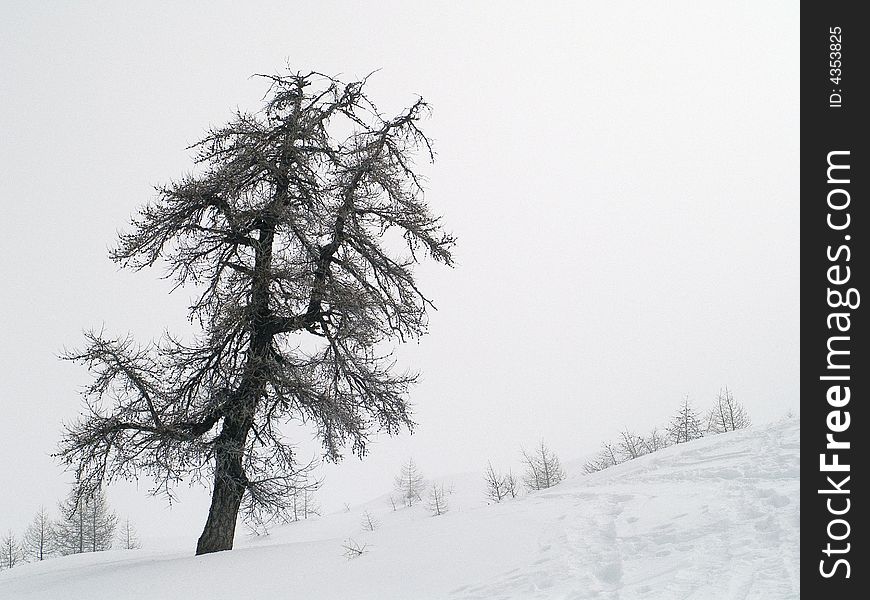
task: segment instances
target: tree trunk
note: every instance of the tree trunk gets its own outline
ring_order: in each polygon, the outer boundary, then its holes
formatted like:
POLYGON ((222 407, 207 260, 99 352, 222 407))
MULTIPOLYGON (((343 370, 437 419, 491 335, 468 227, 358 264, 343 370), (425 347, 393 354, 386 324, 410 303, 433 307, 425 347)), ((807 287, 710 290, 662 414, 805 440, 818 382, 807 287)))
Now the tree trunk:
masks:
POLYGON ((243 466, 243 458, 247 437, 252 427, 257 403, 264 393, 264 376, 261 368, 267 359, 273 334, 261 324, 267 320, 270 313, 269 305, 272 246, 274 238, 274 225, 265 226, 261 227, 256 252, 254 274, 251 289, 251 307, 254 318, 251 331, 251 340, 246 367, 246 375, 236 393, 236 406, 225 416, 221 432, 215 442, 215 478, 211 505, 206 523, 197 545, 196 555, 232 549, 239 508, 247 485, 247 480, 243 466))
POLYGON ((78 538, 79 546, 79 553, 84 553, 84 504, 82 504, 79 509, 79 540, 78 538))
POLYGON ((227 418, 224 423, 221 433, 216 441, 215 458, 215 478, 211 504, 208 517, 203 531, 198 541, 196 555, 232 549, 236 524, 241 501, 246 488, 246 479, 242 464, 242 460, 246 437, 250 428, 250 419, 242 419, 242 422, 227 418))

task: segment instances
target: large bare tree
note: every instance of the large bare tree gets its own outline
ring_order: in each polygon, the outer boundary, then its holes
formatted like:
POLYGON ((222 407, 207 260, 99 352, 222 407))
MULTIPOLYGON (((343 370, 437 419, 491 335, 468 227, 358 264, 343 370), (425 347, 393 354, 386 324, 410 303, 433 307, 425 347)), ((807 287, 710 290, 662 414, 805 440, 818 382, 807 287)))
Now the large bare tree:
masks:
POLYGON ((75 470, 81 493, 87 495, 104 481, 144 473, 156 478, 156 492, 169 494, 179 480, 204 477, 212 484, 211 508, 197 547, 197 554, 232 549, 236 520, 244 500, 247 513, 284 511, 292 501, 299 464, 281 425, 291 420, 314 424, 328 460, 338 461, 345 447, 362 457, 372 430, 394 432, 413 425, 406 396, 417 375, 396 371, 392 345, 425 334, 430 301, 418 288, 412 269, 424 255, 451 266, 454 239, 426 206, 415 157, 433 158, 430 142, 418 126, 429 110, 422 98, 395 116, 384 116, 366 96, 365 80, 347 84, 317 73, 264 76, 271 86, 258 113, 238 112, 227 125, 212 130, 195 146, 195 172, 158 189, 156 199, 143 207, 110 256, 123 266, 138 269, 162 263, 179 284, 196 290, 189 317, 202 331, 193 341, 170 337, 142 346, 128 337, 114 338, 90 331, 85 347, 66 356, 89 366, 95 379, 85 393, 87 413, 66 429, 58 454, 75 470))

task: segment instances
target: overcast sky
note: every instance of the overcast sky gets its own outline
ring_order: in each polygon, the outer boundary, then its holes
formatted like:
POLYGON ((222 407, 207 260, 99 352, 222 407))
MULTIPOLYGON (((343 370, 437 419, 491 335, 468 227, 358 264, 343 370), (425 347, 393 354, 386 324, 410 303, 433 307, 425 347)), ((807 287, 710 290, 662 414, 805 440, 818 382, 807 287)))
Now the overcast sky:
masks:
MULTIPOLYGON (((326 470, 321 502, 327 511, 388 492, 401 461, 412 455, 427 476, 482 469, 486 462, 518 468, 519 448, 545 438, 564 459, 583 456, 623 427, 641 430, 665 422, 685 395, 704 410, 726 384, 759 424, 799 410, 798 2, 409 2, 347 3, 327 2, 0 2, 0 19, 0 224, 0 320, 0 445, 0 528, 21 531, 41 503, 53 508, 71 481, 51 457, 64 420, 77 415, 86 371, 56 358, 61 349, 80 345, 82 328, 97 327, 146 339, 186 327, 187 291, 171 294, 159 271, 121 272, 107 258, 107 248, 138 206, 152 197, 152 187, 190 169, 189 145, 210 125, 222 124, 236 106, 255 110, 266 89, 252 74, 282 69, 317 70, 350 80, 381 69, 371 80, 371 95, 385 112, 394 112, 422 95, 435 109, 425 127, 437 145, 426 198, 458 238, 456 269, 428 265, 420 270, 420 285, 437 304, 426 339, 400 351, 403 361, 424 373, 413 395, 418 433, 377 441, 365 463, 352 458, 326 470)), ((111 489, 110 500, 147 538, 179 532, 193 544, 206 518, 207 494, 193 489, 169 512, 162 500, 146 499, 144 483, 111 489)), ((299 430, 303 452, 316 452, 305 431, 299 430)))

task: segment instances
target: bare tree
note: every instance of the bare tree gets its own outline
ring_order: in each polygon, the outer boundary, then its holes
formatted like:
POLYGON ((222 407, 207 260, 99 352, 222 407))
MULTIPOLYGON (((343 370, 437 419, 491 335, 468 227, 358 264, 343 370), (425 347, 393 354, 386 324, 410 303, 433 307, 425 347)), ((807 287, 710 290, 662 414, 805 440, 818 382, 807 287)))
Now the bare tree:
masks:
POLYGON ((368 544, 360 544, 352 538, 348 538, 343 544, 344 554, 346 558, 351 559, 356 558, 367 552, 368 544))
POLYGON ((54 552, 54 538, 51 519, 45 508, 42 505, 25 531, 22 545, 26 557, 30 560, 37 561, 41 561, 51 556, 54 552))
POLYGON ((161 262, 180 285, 190 284, 198 290, 188 315, 202 333, 187 342, 170 336, 151 346, 89 332, 85 349, 66 353, 66 358, 86 364, 96 379, 85 392, 86 416, 67 427, 58 454, 75 471, 81 495, 88 495, 105 481, 145 474, 156 479, 155 493, 171 494, 176 483, 188 478, 211 481, 213 502, 196 550, 198 554, 230 549, 243 496, 273 512, 289 510, 297 469, 293 444, 282 435, 280 424, 293 420, 312 423, 330 461, 339 461, 346 447, 364 457, 370 432, 376 428, 391 434, 412 426, 407 396, 416 374, 396 373, 389 346, 424 335, 430 302, 415 282, 414 266, 425 256, 451 266, 454 241, 424 202, 415 155, 434 156, 419 123, 429 110, 422 98, 393 118, 387 118, 367 99, 365 79, 349 84, 315 73, 264 77, 272 85, 262 110, 254 113, 238 112, 229 124, 212 130, 195 145, 197 172, 158 189, 156 200, 143 207, 110 256, 121 265, 139 270, 161 262))
POLYGON ((2 557, 0 557, 0 567, 11 569, 24 560, 25 557, 23 549, 20 543, 12 530, 9 530, 5 536, 0 541, 0 553, 2 553, 2 557))
POLYGON ((361 521, 361 524, 364 529, 369 531, 373 531, 380 526, 380 523, 367 509, 363 514, 361 521))
POLYGON ((716 433, 722 433, 748 427, 751 422, 744 407, 734 399, 730 391, 726 386, 717 396, 716 402, 714 406, 708 414, 708 426, 707 430, 716 433))
POLYGON ((109 507, 103 491, 95 494, 86 500, 84 507, 87 512, 88 520, 89 536, 91 544, 90 551, 94 552, 107 550, 112 547, 114 539, 114 533, 117 523, 117 516, 109 507))
POLYGON ((117 516, 109 507, 103 491, 99 490, 88 497, 78 497, 75 490, 59 505, 60 517, 53 525, 54 539, 59 553, 63 555, 109 550, 113 545, 115 528, 117 524, 117 516))
POLYGON ((515 476, 510 469, 509 469, 503 480, 504 488, 508 495, 512 498, 516 498, 519 492, 519 484, 515 476))
POLYGON ((622 462, 620 454, 617 445, 611 442, 603 442, 601 449, 595 458, 585 463, 584 467, 585 473, 591 473, 603 470, 622 462))
POLYGON ((428 501, 428 507, 431 513, 435 516, 439 516, 447 512, 449 508, 448 496, 449 492, 444 489, 443 485, 433 483, 429 492, 428 501))
POLYGON ((494 502, 498 503, 507 498, 515 498, 518 493, 518 483, 513 473, 509 470, 506 474, 502 474, 496 471, 489 461, 487 467, 484 473, 484 478, 486 487, 485 492, 486 497, 494 502))
POLYGON ((504 485, 504 489, 511 498, 516 498, 520 491, 520 484, 513 472, 509 468, 508 471, 505 475, 503 481, 504 485))
POLYGON ((314 492, 317 487, 301 487, 293 491, 293 510, 294 520, 304 520, 314 516, 320 516, 320 508, 319 504, 314 497, 314 492))
POLYGON ((668 446, 669 444, 669 439, 665 432, 656 427, 651 430, 649 434, 643 438, 643 443, 647 453, 655 452, 668 446))
POLYGON ((409 459, 407 463, 403 465, 401 471, 396 477, 394 481, 395 489, 400 495, 404 504, 408 506, 413 506, 414 502, 421 500, 425 482, 413 459, 409 459))
POLYGON ((86 504, 86 500, 77 498, 73 492, 67 499, 59 503, 58 507, 60 515, 58 519, 52 526, 56 548, 60 555, 65 555, 83 553, 88 551, 88 534, 86 504))
POLYGON ((697 413, 691 405, 688 396, 686 396, 680 407, 679 411, 672 419, 668 427, 668 432, 674 444, 678 444, 697 439, 703 436, 703 428, 697 413))
POLYGON ((491 463, 487 462, 487 467, 484 473, 485 489, 485 494, 488 499, 494 502, 499 503, 502 499, 506 498, 509 492, 506 488, 505 476, 495 471, 491 463))
POLYGON ((559 483, 566 475, 556 454, 550 450, 543 440, 533 453, 522 450, 523 459, 526 466, 526 472, 524 478, 524 482, 528 490, 539 490, 549 488, 559 483))
POLYGON ((129 518, 125 518, 120 531, 119 540, 123 549, 130 550, 142 548, 139 540, 138 535, 134 527, 130 522, 129 518))
POLYGON ((624 428, 619 435, 618 445, 619 451, 622 457, 623 461, 635 459, 647 453, 646 446, 642 437, 624 428))
POLYGON ((298 467, 293 475, 284 483, 288 486, 285 490, 287 497, 274 499, 274 503, 279 503, 282 507, 281 511, 270 510, 269 506, 257 500, 250 494, 244 495, 241 510, 242 516, 249 530, 256 535, 268 534, 270 526, 276 521, 284 524, 306 519, 312 516, 320 514, 320 507, 314 496, 314 492, 321 487, 322 481, 313 474, 319 463, 315 459, 301 467, 298 467))

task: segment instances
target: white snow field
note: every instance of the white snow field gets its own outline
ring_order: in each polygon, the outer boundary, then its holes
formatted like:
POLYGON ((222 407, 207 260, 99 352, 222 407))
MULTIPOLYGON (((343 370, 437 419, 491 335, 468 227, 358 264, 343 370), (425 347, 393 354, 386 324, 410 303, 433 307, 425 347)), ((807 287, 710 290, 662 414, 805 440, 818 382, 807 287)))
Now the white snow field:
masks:
POLYGON ((1 600, 246 599, 573 599, 659 599, 666 600, 795 599, 799 597, 799 419, 788 419, 779 423, 716 436, 673 447, 592 475, 583 475, 580 463, 567 463, 569 477, 556 487, 494 505, 485 505, 481 473, 442 479, 444 485, 453 485, 449 513, 433 518, 422 505, 392 511, 386 496, 349 511, 276 528, 267 536, 253 538, 240 529, 234 551, 198 557, 187 554, 156 550, 116 551, 65 557, 0 572, 1 600), (358 558, 346 559, 342 545, 349 536, 368 550, 358 558), (381 523, 375 531, 362 530, 362 511, 369 510, 381 523))

